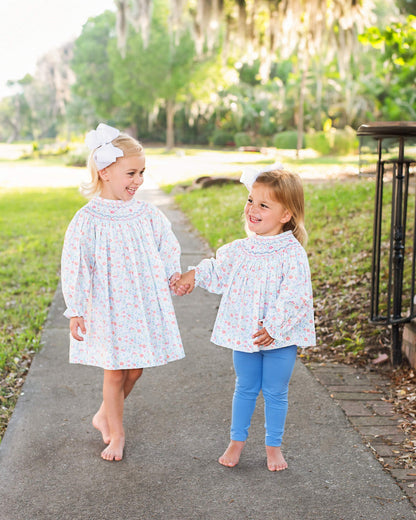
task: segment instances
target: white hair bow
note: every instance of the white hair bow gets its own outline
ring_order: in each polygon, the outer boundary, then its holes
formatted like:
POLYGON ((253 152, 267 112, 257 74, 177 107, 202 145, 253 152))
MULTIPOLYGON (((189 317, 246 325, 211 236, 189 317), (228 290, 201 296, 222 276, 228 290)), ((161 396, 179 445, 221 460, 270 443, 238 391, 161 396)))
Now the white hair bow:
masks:
POLYGON ((122 150, 112 144, 113 140, 120 135, 120 131, 117 129, 103 123, 100 123, 95 130, 88 132, 85 139, 85 143, 90 150, 97 150, 92 154, 98 170, 102 170, 111 164, 115 162, 118 157, 122 157, 124 154, 122 150))
POLYGON ((243 168, 242 172, 243 172, 240 178, 240 182, 244 184, 249 191, 251 190, 253 185, 257 178, 260 174, 269 172, 275 170, 280 170, 285 168, 281 163, 275 163, 260 170, 258 170, 252 167, 247 167, 243 168))

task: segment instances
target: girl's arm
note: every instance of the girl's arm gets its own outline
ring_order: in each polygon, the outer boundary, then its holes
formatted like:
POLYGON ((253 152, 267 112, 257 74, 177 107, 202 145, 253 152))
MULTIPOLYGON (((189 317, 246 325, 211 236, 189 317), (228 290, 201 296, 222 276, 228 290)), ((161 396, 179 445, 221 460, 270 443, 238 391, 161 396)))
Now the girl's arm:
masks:
POLYGON ((204 259, 195 267, 195 284, 207 290, 212 293, 218 294, 222 294, 227 286, 232 269, 235 267, 235 261, 236 241, 223 246, 217 250, 216 258, 204 259))
POLYGON ((64 313, 67 318, 80 317, 84 317, 90 292, 91 274, 94 267, 94 259, 93 254, 95 241, 93 233, 88 228, 85 218, 78 213, 71 222, 65 235, 61 261, 61 274, 62 290, 67 308, 64 313))
MULTIPOLYGON (((280 286, 278 296, 275 305, 269 309, 263 321, 263 327, 270 336, 276 340, 284 342, 289 340, 291 333, 299 324, 303 320, 309 316, 311 317, 310 329, 314 330, 313 319, 313 298, 309 266, 306 254, 303 249, 297 254, 290 252, 286 261, 284 277, 280 286)), ((261 330, 255 335, 258 343, 262 332, 261 330)))
POLYGON ((163 213, 155 207, 152 207, 153 211, 151 222, 155 240, 160 256, 165 267, 166 275, 169 281, 175 273, 181 273, 180 260, 180 256, 181 252, 180 245, 171 227, 171 223, 163 213))

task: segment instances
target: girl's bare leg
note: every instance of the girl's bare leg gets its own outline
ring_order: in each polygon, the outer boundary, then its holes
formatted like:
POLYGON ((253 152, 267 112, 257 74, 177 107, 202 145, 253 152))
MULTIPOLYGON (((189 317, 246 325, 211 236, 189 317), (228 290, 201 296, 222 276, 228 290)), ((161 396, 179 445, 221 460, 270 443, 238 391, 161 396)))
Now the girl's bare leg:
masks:
MULTIPOLYGON (((111 439, 110 435, 110 431, 103 401, 100 406, 99 410, 97 412, 94 416, 92 422, 93 426, 101 432, 104 444, 109 444, 111 439)), ((142 375, 143 369, 130 369, 126 370, 127 376, 124 385, 124 400, 129 395, 139 377, 142 375)))
POLYGON ((103 441, 105 444, 109 444, 110 440, 110 431, 108 423, 104 405, 104 400, 101 404, 99 409, 92 419, 92 423, 94 427, 100 431, 102 435, 103 441))
POLYGON ((103 398, 104 402, 104 406, 108 423, 110 435, 110 442, 107 448, 102 451, 101 456, 103 459, 111 461, 120 461, 123 456, 125 438, 123 424, 124 396, 124 387, 126 376, 125 370, 104 370, 103 398))
POLYGON ((280 447, 270 446, 266 445, 267 463, 268 469, 271 471, 280 471, 286 469, 288 465, 284 458, 280 447))
POLYGON ((219 463, 225 466, 229 467, 233 467, 237 465, 239 461, 241 454, 245 444, 245 441, 237 441, 231 440, 226 450, 223 455, 218 459, 219 463))

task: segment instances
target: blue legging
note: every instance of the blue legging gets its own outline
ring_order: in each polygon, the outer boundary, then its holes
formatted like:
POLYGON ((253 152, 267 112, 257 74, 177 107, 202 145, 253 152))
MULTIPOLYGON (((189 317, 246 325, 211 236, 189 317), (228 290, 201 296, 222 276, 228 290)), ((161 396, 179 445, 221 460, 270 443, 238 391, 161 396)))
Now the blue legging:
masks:
POLYGON ((296 345, 282 348, 251 353, 233 351, 233 359, 236 376, 235 389, 233 399, 232 411, 231 440, 246 441, 252 416, 260 390, 262 390, 265 404, 265 427, 266 431, 265 444, 269 446, 281 446, 288 405, 288 387, 295 363, 297 351, 296 345))

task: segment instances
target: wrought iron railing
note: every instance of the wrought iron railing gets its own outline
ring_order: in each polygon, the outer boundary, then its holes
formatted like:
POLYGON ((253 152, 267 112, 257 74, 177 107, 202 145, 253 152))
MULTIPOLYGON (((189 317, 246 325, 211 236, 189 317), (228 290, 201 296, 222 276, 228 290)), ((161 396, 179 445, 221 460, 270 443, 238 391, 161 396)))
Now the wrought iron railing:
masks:
POLYGON ((360 140, 360 173, 369 175, 372 168, 371 153, 373 153, 373 170, 376 177, 376 185, 371 283, 371 304, 370 321, 377 324, 384 323, 391 326, 391 357, 393 365, 402 363, 401 334, 401 325, 416 317, 415 287, 416 261, 416 185, 415 181, 416 165, 416 122, 392 122, 390 123, 372 123, 360 126, 357 132, 360 140))

